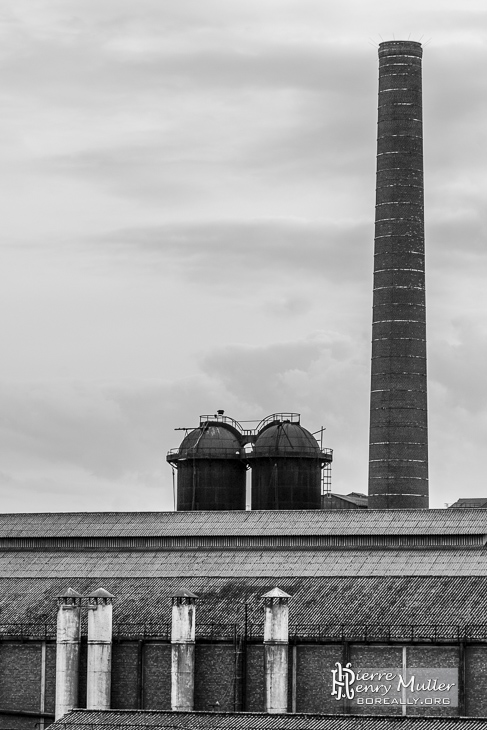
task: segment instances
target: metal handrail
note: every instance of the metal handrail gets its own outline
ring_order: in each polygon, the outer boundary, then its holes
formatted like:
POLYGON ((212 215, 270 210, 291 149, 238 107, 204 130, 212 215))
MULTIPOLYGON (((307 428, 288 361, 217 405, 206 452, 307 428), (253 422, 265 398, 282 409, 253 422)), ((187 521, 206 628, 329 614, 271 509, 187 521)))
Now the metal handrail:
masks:
POLYGON ((200 624, 202 623, 196 625, 196 638, 209 639, 207 638, 216 639, 230 638, 236 640, 238 633, 237 624, 233 623, 223 623, 211 622, 213 623, 200 624))
POLYGON ((333 449, 325 448, 317 450, 310 446, 301 446, 290 449, 283 449, 278 445, 264 446, 260 446, 254 444, 252 449, 244 452, 245 457, 256 458, 272 457, 293 458, 299 458, 300 456, 311 457, 321 460, 332 461, 333 449))
POLYGON ((256 433, 260 432, 265 426, 271 423, 276 422, 288 422, 300 424, 300 413, 274 413, 261 420, 257 426, 255 430, 256 433))
POLYGON ((4 623, 0 624, 0 636, 14 636, 20 638, 28 638, 33 637, 41 639, 53 638, 56 634, 56 624, 51 622, 39 623, 30 622, 28 623, 24 622, 20 623, 13 622, 9 623, 4 623))
POLYGON ((119 639, 125 639, 133 637, 150 638, 163 638, 169 641, 171 633, 171 624, 167 622, 161 623, 127 623, 115 624, 113 628, 113 637, 119 639))
POLYGON ((245 432, 242 426, 239 422, 232 418, 224 415, 218 414, 210 414, 206 415, 200 415, 200 427, 208 423, 223 423, 227 424, 231 426, 242 434, 245 432))
MULTIPOLYGON (((451 624, 320 624, 305 623, 289 625, 289 640, 313 639, 323 641, 424 641, 442 641, 487 640, 487 623, 459 625, 451 624)), ((250 639, 259 639, 263 637, 263 622, 247 623, 246 627, 241 623, 210 622, 196 624, 196 638, 241 638, 245 636, 250 639)), ((30 638, 39 640, 56 638, 56 624, 52 622, 11 622, 0 624, 0 637, 30 638)), ((113 637, 117 639, 137 637, 148 638, 163 638, 170 641, 171 627, 169 622, 147 622, 145 623, 116 623, 113 628, 113 637)))

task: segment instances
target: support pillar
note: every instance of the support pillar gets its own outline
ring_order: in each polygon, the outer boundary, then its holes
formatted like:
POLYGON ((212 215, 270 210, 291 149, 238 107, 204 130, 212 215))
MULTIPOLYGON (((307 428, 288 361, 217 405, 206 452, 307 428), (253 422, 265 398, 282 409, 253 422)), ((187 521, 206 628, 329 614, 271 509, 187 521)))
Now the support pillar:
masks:
POLYGON ((114 596, 102 588, 88 595, 88 630, 87 709, 101 710, 110 709, 111 681, 112 629, 112 603, 114 596))
POLYGON ((183 589, 174 595, 172 599, 171 655, 171 710, 176 711, 192 711, 194 707, 194 680, 195 658, 195 605, 197 596, 189 591, 183 589))
POLYGON ((289 610, 288 601, 291 596, 276 587, 268 593, 263 596, 265 617, 264 622, 264 661, 265 683, 265 710, 269 713, 286 713, 288 709, 288 614, 289 610))
MULTIPOLYGON (((69 587, 65 593, 57 596, 58 611, 57 616, 56 663, 55 716, 56 721, 78 705, 79 656, 80 640, 80 616, 81 594, 69 587)), ((41 711, 43 709, 41 699, 41 711)))

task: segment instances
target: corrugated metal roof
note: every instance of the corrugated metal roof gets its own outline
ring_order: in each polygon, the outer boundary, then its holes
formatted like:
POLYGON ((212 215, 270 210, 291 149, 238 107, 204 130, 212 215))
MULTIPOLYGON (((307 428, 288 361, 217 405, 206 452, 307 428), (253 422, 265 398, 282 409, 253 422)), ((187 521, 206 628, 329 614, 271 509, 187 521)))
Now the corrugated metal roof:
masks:
POLYGON ((60 730, 65 727, 71 730, 86 730, 86 725, 91 726, 111 728, 128 727, 174 728, 192 730, 389 730, 393 729, 400 730, 485 730, 487 718, 475 717, 412 716, 386 715, 379 716, 363 715, 332 715, 286 714, 200 712, 126 711, 108 711, 76 710, 50 726, 54 730, 60 730))
POLYGON ((197 595, 197 623, 225 623, 242 625, 247 602, 249 622, 259 624, 263 621, 263 595, 276 586, 290 595, 290 625, 393 625, 458 626, 487 624, 487 577, 423 577, 313 578, 289 577, 281 579, 253 577, 239 578, 208 578, 204 573, 198 577, 110 578, 93 573, 90 577, 81 578, 75 575, 52 578, 20 578, 0 579, 0 624, 54 622, 56 617, 56 597, 69 586, 85 595, 101 586, 114 595, 114 624, 165 624, 171 619, 171 596, 183 587, 197 595))
POLYGON ((114 551, 64 550, 46 551, 12 550, 0 551, 0 577, 23 577, 27 578, 75 576, 82 578, 94 575, 105 578, 146 578, 162 576, 180 578, 205 576, 234 578, 257 577, 271 577, 275 580, 292 577, 369 576, 487 576, 487 550, 478 549, 450 550, 426 549, 384 549, 333 549, 324 550, 296 549, 219 549, 191 549, 114 551))
POLYGON ((487 510, 478 509, 446 510, 334 510, 196 512, 133 512, 30 514, 0 514, 0 537, 122 536, 235 535, 309 535, 332 534, 340 535, 353 534, 409 534, 414 535, 437 534, 487 534, 487 510))
POLYGON ((458 508, 487 508, 487 498, 477 497, 479 498, 460 498, 455 502, 449 505, 449 509, 458 508))

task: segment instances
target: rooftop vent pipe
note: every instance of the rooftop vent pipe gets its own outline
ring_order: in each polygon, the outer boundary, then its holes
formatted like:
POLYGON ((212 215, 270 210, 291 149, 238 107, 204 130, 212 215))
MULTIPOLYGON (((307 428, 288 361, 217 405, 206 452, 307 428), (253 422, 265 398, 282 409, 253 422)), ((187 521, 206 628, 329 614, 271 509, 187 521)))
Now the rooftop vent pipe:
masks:
POLYGON ((289 608, 288 603, 291 596, 280 589, 276 587, 264 595, 264 661, 265 683, 265 708, 267 713, 286 713, 288 709, 288 620, 289 608))
POLYGON ((172 599, 171 655, 171 710, 176 711, 192 711, 194 707, 195 640, 195 606, 197 596, 188 590, 182 589, 175 594, 172 599))
POLYGON ((88 648, 87 691, 87 709, 96 710, 103 710, 110 709, 111 682, 112 630, 112 603, 114 596, 102 588, 99 589, 88 595, 88 648))
POLYGON ((79 662, 80 632, 80 620, 81 594, 69 587, 64 593, 57 596, 58 611, 57 616, 56 663, 55 717, 56 721, 78 706, 79 662))

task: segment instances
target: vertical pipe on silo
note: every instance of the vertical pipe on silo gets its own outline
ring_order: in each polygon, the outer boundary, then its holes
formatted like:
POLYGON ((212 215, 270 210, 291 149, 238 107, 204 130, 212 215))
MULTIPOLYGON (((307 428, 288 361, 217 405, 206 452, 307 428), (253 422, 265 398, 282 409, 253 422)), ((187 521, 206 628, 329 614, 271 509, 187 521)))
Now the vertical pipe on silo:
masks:
POLYGON ((80 616, 81 594, 69 587, 65 593, 57 596, 58 611, 57 616, 56 661, 55 710, 55 720, 59 719, 78 705, 79 663, 80 633, 80 616))
POLYGON ((87 669, 87 709, 101 710, 110 709, 111 683, 112 631, 112 603, 114 596, 102 588, 100 588, 87 596, 88 600, 88 646, 87 669))
POLYGON ((192 711, 194 707, 195 640, 195 606, 197 596, 189 591, 183 589, 175 594, 172 598, 171 652, 171 710, 176 711, 192 711))
POLYGON ((288 601, 291 596, 276 587, 263 596, 264 600, 264 662, 265 684, 265 710, 269 713, 286 713, 288 708, 288 620, 289 610, 288 601))
POLYGON ((373 309, 369 473, 369 509, 428 508, 428 463, 424 236, 421 44, 410 41, 388 41, 379 45, 379 89, 373 309))

